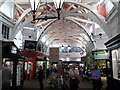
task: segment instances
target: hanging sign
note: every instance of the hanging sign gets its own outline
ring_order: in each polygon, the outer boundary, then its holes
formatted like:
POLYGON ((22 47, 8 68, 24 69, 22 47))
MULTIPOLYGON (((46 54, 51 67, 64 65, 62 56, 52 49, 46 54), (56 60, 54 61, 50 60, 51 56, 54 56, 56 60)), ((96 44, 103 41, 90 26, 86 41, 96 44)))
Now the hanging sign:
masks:
POLYGON ((36 51, 36 49, 37 41, 25 40, 24 49, 25 50, 36 51))

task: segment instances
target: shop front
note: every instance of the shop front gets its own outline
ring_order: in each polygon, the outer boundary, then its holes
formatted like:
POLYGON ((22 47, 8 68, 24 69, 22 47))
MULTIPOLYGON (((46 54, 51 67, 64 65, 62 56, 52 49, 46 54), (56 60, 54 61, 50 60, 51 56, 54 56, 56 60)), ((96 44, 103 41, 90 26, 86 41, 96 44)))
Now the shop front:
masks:
POLYGON ((32 51, 22 50, 21 53, 26 57, 25 62, 25 78, 29 80, 37 78, 36 77, 36 73, 39 66, 42 66, 44 69, 45 60, 46 62, 45 58, 46 56, 40 52, 36 51, 32 51))
POLYGON ((109 51, 110 49, 110 55, 111 59, 110 64, 110 69, 111 73, 108 77, 108 81, 109 79, 108 84, 108 90, 120 90, 120 34, 117 35, 105 43, 105 44, 108 49, 109 51))
POLYGON ((11 76, 10 85, 12 89, 13 90, 14 90, 18 89, 22 87, 24 82, 24 59, 23 55, 22 55, 17 47, 14 43, 15 42, 9 41, 1 41, 2 43, 2 70, 4 67, 4 65, 7 65, 11 72, 11 76))
POLYGON ((108 63, 110 59, 108 58, 110 58, 109 51, 104 49, 102 50, 96 50, 92 51, 93 56, 94 60, 94 64, 95 62, 98 66, 98 68, 101 72, 101 76, 104 77, 102 78, 106 80, 107 72, 106 74, 107 63, 108 63))

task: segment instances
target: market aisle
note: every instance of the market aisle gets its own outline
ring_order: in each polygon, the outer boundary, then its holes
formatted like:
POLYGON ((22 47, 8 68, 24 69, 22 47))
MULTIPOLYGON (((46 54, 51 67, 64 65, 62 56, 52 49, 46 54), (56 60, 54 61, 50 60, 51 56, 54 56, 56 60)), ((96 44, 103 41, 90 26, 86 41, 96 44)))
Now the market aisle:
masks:
MULTIPOLYGON (((89 90, 90 89, 91 90, 92 88, 92 81, 83 80, 81 77, 80 81, 80 85, 79 83, 80 90, 84 89, 82 90, 87 89, 89 90)), ((102 90, 106 90, 105 89, 107 86, 106 80, 102 80, 103 83, 102 90)))
MULTIPOLYGON (((37 90, 35 89, 39 90, 39 81, 37 80, 26 80, 25 79, 23 88, 24 90, 27 89, 34 89, 37 90)), ((45 79, 43 80, 44 86, 46 88, 47 86, 47 81, 45 79)), ((46 90, 47 90, 49 89, 45 89, 46 90)))
MULTIPOLYGON (((34 90, 39 90, 39 81, 37 80, 25 80, 23 90, 31 89, 33 90, 36 89, 34 90)), ((80 82, 79 87, 80 85, 80 89, 78 90, 92 90, 92 86, 91 81, 85 81, 87 80, 83 81, 81 78, 80 82)), ((45 89, 43 90, 57 90, 55 89, 50 89, 46 88, 47 86, 47 81, 46 80, 42 81, 44 82, 45 89)), ((101 90, 105 90, 106 86, 106 82, 104 80, 103 82, 104 86, 103 84, 103 89, 101 90)), ((66 90, 68 90, 67 88, 66 90)))
POLYGON ((26 80, 25 79, 23 88, 39 88, 39 81, 37 80, 26 80))

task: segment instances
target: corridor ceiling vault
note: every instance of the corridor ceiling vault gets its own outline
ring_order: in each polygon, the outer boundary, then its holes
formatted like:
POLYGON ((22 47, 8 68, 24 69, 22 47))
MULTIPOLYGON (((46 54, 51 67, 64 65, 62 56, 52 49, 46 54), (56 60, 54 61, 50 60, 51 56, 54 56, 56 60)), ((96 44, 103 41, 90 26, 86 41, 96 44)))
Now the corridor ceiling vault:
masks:
MULTIPOLYGON (((40 30, 40 34, 38 38, 37 39, 38 43, 40 40, 41 42, 43 38, 45 39, 43 43, 45 43, 43 44, 50 43, 47 45, 51 46, 58 45, 56 46, 69 45, 74 47, 78 47, 78 46, 82 47, 86 47, 92 42, 94 46, 94 41, 92 35, 91 36, 92 31, 90 31, 91 27, 95 25, 95 23, 97 24, 105 31, 106 35, 109 34, 109 29, 106 24, 104 17, 97 12, 97 8, 96 6, 100 0, 65 0, 64 5, 63 3, 62 9, 60 13, 60 19, 48 19, 46 20, 42 19, 34 21, 33 20, 30 3, 29 0, 13 0, 15 5, 15 11, 14 24, 15 22, 14 33, 12 39, 14 39, 17 33, 24 27, 28 26, 32 28, 36 28, 36 29, 40 30)), ((52 17, 58 16, 54 5, 53 0, 44 0, 39 0, 41 1, 36 13, 36 16, 40 18, 45 18, 45 16, 52 17), (46 1, 47 1, 47 5, 46 2, 46 1)))

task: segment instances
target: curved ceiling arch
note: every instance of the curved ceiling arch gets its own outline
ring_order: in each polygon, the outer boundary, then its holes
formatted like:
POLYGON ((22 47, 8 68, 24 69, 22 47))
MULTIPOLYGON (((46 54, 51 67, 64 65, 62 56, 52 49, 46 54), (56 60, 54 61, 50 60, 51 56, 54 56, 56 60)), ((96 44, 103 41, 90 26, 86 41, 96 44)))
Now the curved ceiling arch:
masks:
MULTIPOLYGON (((47 35, 45 34, 46 36, 43 36, 46 37, 46 40, 44 41, 44 45, 46 45, 46 42, 49 41, 50 44, 52 41, 57 40, 58 41, 58 40, 62 40, 63 42, 66 42, 67 41, 67 39, 64 38, 64 39, 61 39, 61 37, 58 37, 57 39, 54 38, 54 36, 56 36, 56 34, 50 34, 50 35, 47 35)), ((74 37, 71 40, 73 39, 74 41, 80 41, 83 42, 84 45, 84 42, 88 43, 88 41, 84 37, 81 36, 79 36, 82 37, 82 40, 80 39, 79 40, 76 40, 76 38, 74 37), (83 42, 84 41, 84 42, 83 42)), ((70 40, 70 38, 68 40, 70 40)), ((67 36, 66 37, 67 37, 67 36)))
POLYGON ((44 33, 47 29, 47 28, 57 21, 58 20, 54 20, 47 25, 46 26, 44 29, 41 33, 37 41, 38 43, 44 33))
MULTIPOLYGON (((97 12, 97 10, 95 14, 94 12, 93 9, 94 11, 93 7, 90 6, 82 3, 74 2, 70 1, 72 2, 65 2, 68 3, 77 4, 78 5, 88 9, 89 10, 95 15, 99 22, 101 22, 102 26, 103 27, 106 29, 103 29, 106 33, 108 35, 109 30, 106 24, 102 19, 101 17, 97 12)), ((25 17, 27 14, 31 12, 31 9, 29 8, 26 10, 25 10, 15 25, 14 30, 13 28, 14 31, 12 39, 14 39, 15 35, 20 31, 17 29, 19 25, 25 17)), ((41 6, 42 6, 46 4, 41 4, 41 6)), ((47 4, 53 3, 51 2, 47 4)))
POLYGON ((11 38, 13 40, 18 32, 20 31, 18 28, 20 24, 27 14, 31 12, 31 8, 29 8, 25 10, 16 23, 13 29, 13 33, 14 32, 11 38))
POLYGON ((93 39, 91 37, 88 33, 87 30, 88 32, 88 28, 85 27, 78 22, 74 21, 76 20, 66 19, 73 22, 79 26, 81 26, 86 33, 86 34, 90 40, 93 44, 94 45, 93 39))
MULTIPOLYGON (((92 21, 88 21, 89 23, 93 23, 91 22, 94 21, 95 22, 99 25, 100 25, 103 30, 107 30, 106 29, 103 25, 103 23, 99 22, 99 20, 93 13, 89 12, 90 13, 83 13, 75 14, 77 13, 68 14, 70 13, 64 15, 66 16, 63 17, 69 17, 74 18, 75 15, 76 16, 83 16, 92 20, 92 21)), ((79 17, 75 17, 76 18, 78 18, 78 22, 79 21, 79 17)))
MULTIPOLYGON (((110 28, 108 26, 105 22, 103 18, 97 11, 98 10, 94 9, 96 8, 89 5, 78 2, 77 3, 72 1, 70 2, 66 2, 69 3, 76 4, 85 8, 86 8, 91 11, 94 16, 95 17, 96 17, 98 23, 99 21, 99 24, 105 32, 107 36, 111 35, 109 33, 110 28)), ((90 18, 91 18, 91 17, 90 16, 90 18)), ((93 20, 94 20, 94 19, 93 18, 93 20)), ((96 21, 96 20, 95 19, 95 21, 96 21)))
MULTIPOLYGON (((13 33, 14 32, 11 38, 13 40, 18 32, 21 30, 17 29, 18 27, 25 17, 25 16, 31 12, 31 8, 29 8, 25 10, 24 11, 16 23, 13 29, 13 33)), ((45 3, 44 3, 40 5, 40 7, 46 5, 45 3)))
MULTIPOLYGON (((83 29, 85 33, 93 44, 94 47, 95 45, 95 43, 91 36, 89 35, 87 31, 88 31, 88 29, 82 25, 80 23, 75 21, 76 20, 66 19, 67 20, 68 20, 83 28, 83 29)), ((47 28, 53 24, 52 22, 51 25, 47 26, 46 29, 44 29, 39 38, 38 41, 38 43, 40 39, 44 36, 47 31, 48 33, 47 28)), ((52 38, 51 35, 49 39, 52 38)), ((57 21, 56 19, 55 23, 57 21)), ((53 40, 54 40, 54 39, 53 38, 53 40)))

